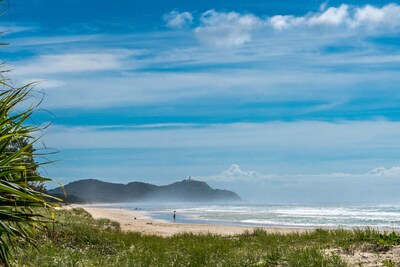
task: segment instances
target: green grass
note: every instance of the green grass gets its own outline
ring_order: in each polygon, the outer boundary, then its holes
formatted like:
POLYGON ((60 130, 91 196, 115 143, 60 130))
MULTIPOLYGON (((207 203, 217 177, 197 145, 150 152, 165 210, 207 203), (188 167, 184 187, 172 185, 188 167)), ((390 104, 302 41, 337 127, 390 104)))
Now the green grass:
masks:
POLYGON ((38 250, 26 243, 19 243, 14 252, 14 266, 300 266, 348 266, 339 256, 323 253, 323 249, 334 248, 343 248, 348 249, 367 244, 374 250, 378 251, 387 246, 400 244, 399 236, 395 234, 383 234, 369 229, 349 231, 343 230, 334 230, 330 231, 321 229, 305 234, 268 234, 261 229, 238 236, 225 237, 208 234, 204 235, 182 234, 171 237, 148 236, 133 232, 127 233, 121 231, 118 223, 105 219, 95 220, 85 211, 81 209, 57 211, 58 224, 48 226, 48 230, 44 232, 38 232, 35 237, 39 242, 38 250))

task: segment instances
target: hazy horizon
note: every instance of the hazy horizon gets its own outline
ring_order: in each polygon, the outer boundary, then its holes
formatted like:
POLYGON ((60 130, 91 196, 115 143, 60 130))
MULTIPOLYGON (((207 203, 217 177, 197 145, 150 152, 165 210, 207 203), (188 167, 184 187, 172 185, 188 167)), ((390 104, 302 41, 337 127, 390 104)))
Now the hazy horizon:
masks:
MULTIPOLYGON (((261 174, 254 171, 245 171, 241 170, 239 165, 233 164, 230 168, 218 174, 206 177, 200 176, 189 176, 193 180, 207 182, 212 188, 217 189, 231 190, 239 195, 244 203, 277 204, 291 204, 334 203, 343 203, 390 204, 399 203, 400 197, 397 193, 400 182, 398 178, 400 168, 384 169, 386 168, 377 168, 363 174, 338 173, 313 175, 291 175, 261 174)), ((178 178, 167 181, 159 180, 148 181, 133 178, 129 180, 121 179, 105 179, 99 178, 89 178, 108 182, 124 184, 132 182, 145 182, 154 184, 160 186, 166 185, 188 179, 189 177, 178 178)), ((48 188, 53 188, 59 185, 54 184, 48 188)), ((152 200, 156 203, 157 199, 152 200)))

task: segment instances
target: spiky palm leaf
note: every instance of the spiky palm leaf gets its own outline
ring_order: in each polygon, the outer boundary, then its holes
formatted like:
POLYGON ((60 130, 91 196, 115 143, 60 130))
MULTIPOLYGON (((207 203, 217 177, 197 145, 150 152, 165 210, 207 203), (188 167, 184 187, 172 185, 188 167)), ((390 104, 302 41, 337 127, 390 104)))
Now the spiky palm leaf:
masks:
POLYGON ((30 84, 20 88, 15 88, 7 83, 3 77, 0 81, 1 90, 0 88, 0 264, 9 265, 10 249, 13 243, 22 239, 31 241, 31 234, 34 230, 43 227, 43 223, 51 219, 36 213, 35 208, 40 207, 50 209, 56 205, 48 201, 53 197, 42 192, 38 191, 31 185, 37 182, 44 182, 50 180, 37 175, 32 175, 32 173, 36 174, 36 169, 38 165, 35 161, 26 160, 33 155, 29 150, 37 140, 33 135, 38 131, 38 127, 29 125, 28 121, 31 117, 37 106, 31 106, 22 111, 20 105, 29 97, 31 90, 30 84), (8 149, 10 145, 21 138, 28 140, 27 145, 17 150, 12 150, 8 149))

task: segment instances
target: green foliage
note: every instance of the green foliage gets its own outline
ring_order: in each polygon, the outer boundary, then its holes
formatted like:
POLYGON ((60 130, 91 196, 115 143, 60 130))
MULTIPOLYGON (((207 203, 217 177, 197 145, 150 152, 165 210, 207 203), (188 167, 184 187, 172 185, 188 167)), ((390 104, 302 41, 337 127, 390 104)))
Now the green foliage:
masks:
POLYGON ((382 264, 385 266, 391 267, 395 267, 396 265, 396 263, 394 261, 385 259, 385 260, 382 261, 382 264))
POLYGON ((400 245, 400 237, 399 233, 394 232, 381 232, 369 228, 362 230, 363 229, 358 229, 354 230, 354 235, 353 240, 356 242, 362 242, 370 244, 374 250, 374 252, 380 252, 389 250, 391 246, 393 246, 400 245))
MULTIPOLYGON (((365 241, 356 241, 361 232, 341 230, 319 230, 301 234, 286 234, 268 233, 263 230, 257 230, 238 236, 226 237, 209 234, 201 235, 196 235, 188 233, 166 238, 131 232, 122 232, 118 223, 103 219, 95 220, 84 209, 74 209, 57 211, 58 223, 43 232, 38 232, 35 237, 38 241, 39 250, 33 249, 28 243, 20 244, 16 251, 14 266, 230 266, 333 266, 348 266, 338 255, 324 253, 325 249, 332 247, 339 247, 348 245, 363 244, 365 241)), ((371 232, 366 232, 364 237, 373 240, 379 239, 379 233, 371 232)))
POLYGON ((32 146, 37 140, 33 136, 38 129, 37 127, 28 125, 28 122, 35 110, 36 106, 30 106, 21 112, 21 104, 31 95, 30 84, 19 88, 13 88, 3 77, 0 81, 1 90, 0 93, 0 262, 5 265, 8 265, 10 253, 10 245, 19 240, 26 240, 33 241, 30 237, 33 231, 43 229, 43 222, 50 221, 45 216, 35 213, 34 208, 41 207, 48 209, 55 205, 46 201, 51 197, 31 185, 51 180, 37 175, 36 169, 38 165, 32 158, 32 146), (16 149, 14 145, 24 139, 25 144, 16 149))
MULTIPOLYGON (((144 235, 133 232, 122 232, 118 223, 105 219, 94 220, 84 209, 57 210, 58 223, 43 232, 38 232, 35 237, 40 245, 38 250, 34 249, 27 243, 21 243, 16 252, 14 266, 230 266, 319 266, 334 267, 347 266, 346 262, 335 252, 328 252, 330 248, 357 248, 364 249, 368 247, 374 250, 381 238, 386 240, 394 237, 393 233, 381 233, 370 229, 346 230, 330 230, 320 229, 301 234, 297 233, 288 234, 270 233, 260 229, 237 236, 228 237, 209 234, 199 235, 187 233, 165 238, 151 235, 144 235)), ((385 264, 392 264, 389 259, 385 264)))
MULTIPOLYGON (((33 146, 33 145, 28 138, 21 137, 19 138, 11 141, 7 148, 6 147, 5 153, 11 153, 16 152, 22 149, 25 149, 25 155, 23 159, 22 158, 24 164, 32 166, 26 173, 27 177, 37 177, 40 175, 38 171, 39 164, 35 161, 36 151, 36 150, 33 146)), ((40 181, 36 181, 34 182, 30 182, 29 185, 30 187, 42 192, 46 192, 44 182, 40 181)))
POLYGON ((400 245, 400 234, 399 236, 396 232, 392 232, 388 234, 387 233, 383 234, 380 234, 378 242, 378 244, 383 245, 393 246, 394 245, 400 245))
MULTIPOLYGON (((105 219, 94 220, 84 209, 56 210, 58 222, 43 232, 37 232, 34 237, 38 242, 39 251, 27 243, 20 243, 16 250, 14 266, 143 266, 225 266, 229 267, 250 266, 276 266, 289 267, 303 266, 334 267, 347 266, 347 264, 335 251, 329 252, 331 248, 346 250, 346 248, 365 250, 367 248, 374 252, 375 247, 379 247, 379 240, 394 240, 399 236, 394 233, 383 233, 369 229, 343 230, 331 230, 319 229, 302 234, 296 233, 289 234, 269 233, 264 230, 260 229, 237 236, 228 237, 209 234, 199 235, 187 233, 169 237, 163 237, 132 232, 122 232, 118 223, 105 219)), ((397 266, 393 260, 381 261, 386 266, 397 266)))
POLYGON ((326 256, 319 250, 315 248, 304 248, 300 249, 296 249, 288 253, 287 263, 282 266, 302 267, 304 266, 315 267, 335 267, 348 266, 339 256, 335 255, 330 256, 326 256))

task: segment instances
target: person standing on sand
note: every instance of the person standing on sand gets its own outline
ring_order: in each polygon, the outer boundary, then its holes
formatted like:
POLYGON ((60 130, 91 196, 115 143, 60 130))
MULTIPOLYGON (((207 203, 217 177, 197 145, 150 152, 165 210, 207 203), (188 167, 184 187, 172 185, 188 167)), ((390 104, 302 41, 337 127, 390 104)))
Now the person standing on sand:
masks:
POLYGON ((176 220, 176 210, 174 210, 173 215, 173 219, 175 223, 176 220))

